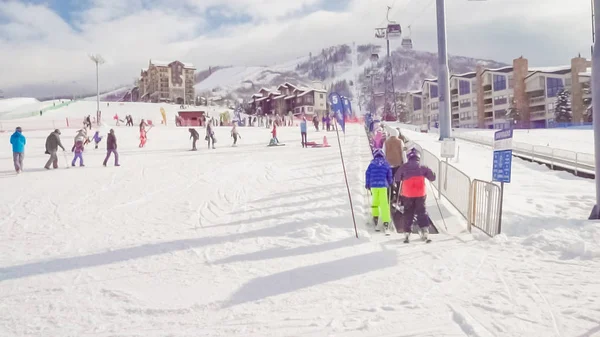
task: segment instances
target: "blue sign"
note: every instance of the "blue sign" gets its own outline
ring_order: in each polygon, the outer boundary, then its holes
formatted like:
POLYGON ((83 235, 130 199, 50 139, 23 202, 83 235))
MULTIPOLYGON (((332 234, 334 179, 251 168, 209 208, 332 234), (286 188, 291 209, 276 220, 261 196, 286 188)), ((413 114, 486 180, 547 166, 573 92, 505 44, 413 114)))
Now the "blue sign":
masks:
POLYGON ((343 103, 341 96, 337 93, 336 92, 332 92, 329 96, 331 110, 333 110, 334 114, 335 119, 336 118, 337 122, 341 127, 343 132, 345 133, 345 115, 343 103))
POLYGON ((512 150, 503 150, 501 151, 494 151, 493 156, 493 165, 492 180, 498 182, 511 183, 511 174, 512 154, 512 150))
POLYGON ((513 137, 513 130, 511 129, 505 129, 503 130, 502 130, 495 132, 494 136, 494 140, 497 141, 507 139, 512 139, 513 137))
POLYGON ((505 129, 495 132, 494 139, 493 165, 492 172, 492 180, 497 182, 510 183, 511 179, 512 153, 512 145, 513 129, 505 129))

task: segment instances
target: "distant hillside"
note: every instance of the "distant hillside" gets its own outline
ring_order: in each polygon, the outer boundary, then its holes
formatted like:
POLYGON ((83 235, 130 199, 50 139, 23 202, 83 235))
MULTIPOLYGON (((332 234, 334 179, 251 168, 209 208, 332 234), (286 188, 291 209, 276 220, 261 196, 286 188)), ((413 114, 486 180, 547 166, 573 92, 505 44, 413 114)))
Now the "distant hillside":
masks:
MULTIPOLYGON (((363 87, 368 87, 370 83, 365 74, 373 70, 378 73, 383 73, 385 55, 380 45, 360 45, 356 47, 356 53, 350 45, 340 45, 323 49, 318 53, 311 53, 306 57, 301 58, 281 64, 268 67, 232 67, 222 68, 214 71, 203 80, 196 84, 196 91, 198 95, 227 97, 234 99, 248 99, 251 94, 257 92, 261 87, 272 88, 287 81, 305 85, 309 85, 313 82, 322 82, 328 89, 333 88, 342 94, 350 97, 356 94, 360 94, 363 87), (374 52, 379 55, 379 61, 374 63, 369 60, 374 52)), ((395 89, 399 92, 420 88, 422 81, 427 78, 437 77, 437 54, 399 48, 392 52, 392 59, 395 89)), ((507 64, 490 60, 483 60, 460 56, 450 56, 449 65, 452 73, 461 73, 473 71, 478 63, 491 68, 506 66, 507 64)), ((383 91, 383 77, 381 76, 374 82, 376 91, 383 91)))

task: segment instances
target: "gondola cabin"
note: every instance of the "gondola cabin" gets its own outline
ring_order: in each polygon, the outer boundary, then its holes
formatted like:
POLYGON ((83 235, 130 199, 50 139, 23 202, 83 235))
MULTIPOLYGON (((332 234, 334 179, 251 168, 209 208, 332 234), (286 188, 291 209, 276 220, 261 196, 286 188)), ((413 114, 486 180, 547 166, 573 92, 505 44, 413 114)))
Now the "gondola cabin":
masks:
POLYGON ((402 31, 401 28, 400 24, 394 23, 389 23, 387 29, 387 35, 388 39, 399 39, 401 36, 402 31))

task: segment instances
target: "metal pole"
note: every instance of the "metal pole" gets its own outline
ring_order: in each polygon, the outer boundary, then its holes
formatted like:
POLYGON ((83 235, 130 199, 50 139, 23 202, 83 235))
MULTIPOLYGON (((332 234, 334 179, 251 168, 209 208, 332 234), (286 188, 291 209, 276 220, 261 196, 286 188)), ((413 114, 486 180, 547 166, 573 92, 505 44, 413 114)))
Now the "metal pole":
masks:
POLYGON ((591 24, 592 32, 592 38, 591 55, 593 55, 595 38, 595 26, 594 21, 595 19, 594 0, 590 0, 591 6, 591 20, 592 26, 591 24))
MULTIPOLYGON (((500 191, 500 197, 499 214, 498 225, 498 229, 496 234, 501 234, 502 222, 503 204, 504 186, 504 182, 501 182, 500 191)), ((488 213, 491 214, 491 212, 488 213)))
MULTIPOLYGON (((594 136, 595 164, 595 170, 596 200, 596 204, 593 209, 589 219, 600 219, 600 115, 600 52, 597 45, 599 40, 595 40, 593 47, 594 52, 592 56, 592 84, 591 82, 592 96, 593 122, 594 136)), ((594 34, 597 35, 599 33, 598 28, 600 27, 599 16, 594 16, 594 34)), ((598 12, 600 9, 600 0, 594 0, 594 12, 598 12)))
POLYGON ((100 126, 101 124, 100 118, 101 118, 100 114, 99 103, 99 63, 100 62, 96 61, 96 71, 97 97, 97 125, 100 126))
POLYGON ((452 137, 451 128, 451 103, 449 79, 449 71, 447 54, 446 41, 445 3, 445 0, 436 0, 437 14, 437 26, 438 48, 438 66, 439 110, 440 130, 439 128, 440 140, 452 137))

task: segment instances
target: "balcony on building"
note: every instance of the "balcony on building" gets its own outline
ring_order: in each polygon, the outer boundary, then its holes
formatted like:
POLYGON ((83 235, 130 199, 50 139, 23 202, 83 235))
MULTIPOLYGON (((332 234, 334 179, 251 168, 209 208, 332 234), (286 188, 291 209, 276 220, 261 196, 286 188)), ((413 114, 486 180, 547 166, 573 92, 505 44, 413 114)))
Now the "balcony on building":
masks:
POLYGON ((540 105, 544 106, 546 102, 546 94, 545 90, 537 90, 528 93, 529 101, 529 106, 535 106, 540 105))
POLYGON ((544 103, 543 105, 539 105, 531 107, 530 108, 529 110, 532 121, 534 119, 545 119, 546 111, 546 107, 544 103))

